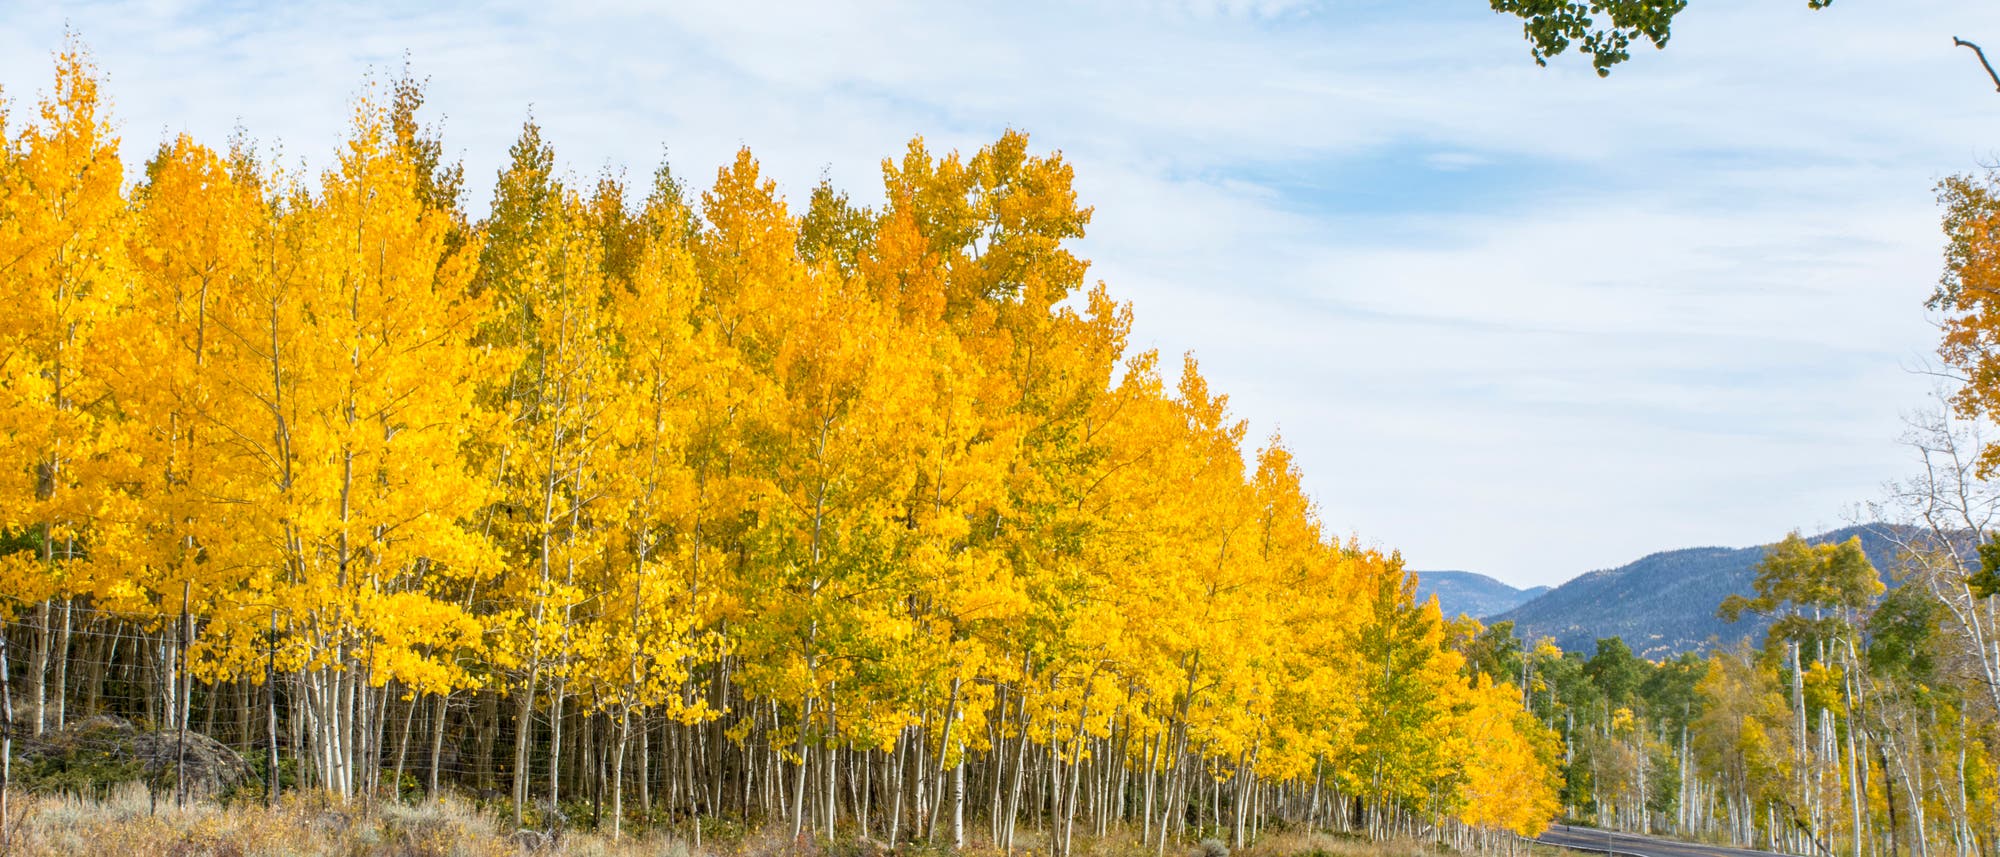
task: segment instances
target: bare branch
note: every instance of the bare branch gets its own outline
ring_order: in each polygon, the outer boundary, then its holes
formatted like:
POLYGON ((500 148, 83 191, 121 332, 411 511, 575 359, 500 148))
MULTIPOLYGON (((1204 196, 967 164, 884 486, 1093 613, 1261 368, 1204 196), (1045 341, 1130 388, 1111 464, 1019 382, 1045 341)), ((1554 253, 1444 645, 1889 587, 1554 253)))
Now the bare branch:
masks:
POLYGON ((1967 47, 1973 50, 1984 68, 1996 86, 1996 91, 2000 91, 2000 73, 1996 73, 1994 68, 1986 58, 1982 49, 1975 44, 1953 36, 1953 42, 1955 46, 1967 47))

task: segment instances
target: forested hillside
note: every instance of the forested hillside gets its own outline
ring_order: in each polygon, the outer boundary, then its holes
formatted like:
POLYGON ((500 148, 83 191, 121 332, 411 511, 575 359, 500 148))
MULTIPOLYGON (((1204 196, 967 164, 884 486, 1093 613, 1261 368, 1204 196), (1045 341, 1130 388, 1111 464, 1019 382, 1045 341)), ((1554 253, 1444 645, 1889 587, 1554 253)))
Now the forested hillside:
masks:
POLYGON ((2000 697, 2000 650, 1993 641, 2000 548, 1970 549, 1957 525, 1990 521, 2000 502, 1989 488, 1965 488, 1972 455, 1956 457, 1967 469, 1906 498, 1931 525, 1875 528, 1876 537, 1895 540, 1894 565, 1878 566, 1865 548, 1866 531, 1838 541, 1792 536, 1760 553, 1746 594, 1728 596, 1710 608, 1765 630, 1729 645, 1665 658, 1646 659, 1613 636, 1586 648, 1558 649, 1545 638, 1525 645, 1508 622, 1468 630, 1467 657, 1483 671, 1521 676, 1530 709, 1564 737, 1565 815, 1624 830, 1717 841, 1794 854, 1984 854, 2000 842, 2000 782, 1990 761, 2000 697), (1880 583, 1885 574, 1904 581, 1893 590, 1880 583))
MULTIPOLYGON (((1510 610, 1489 616, 1492 622, 1508 621, 1524 639, 1552 638, 1565 651, 1590 651, 1599 638, 1618 637, 1643 657, 1659 659, 1685 652, 1702 652, 1762 636, 1770 620, 1754 616, 1733 625, 1717 618, 1716 607, 1729 595, 1750 595, 1757 565, 1771 548, 1759 546, 1744 548, 1701 547, 1659 552, 1617 568, 1588 572, 1510 610)), ((1894 568, 1899 543, 1909 538, 1909 529, 1882 523, 1841 528, 1809 538, 1812 543, 1838 543, 1857 536, 1870 559, 1881 569, 1894 568)))
POLYGON ((1476 618, 1490 616, 1506 611, 1548 592, 1551 587, 1541 586, 1519 589, 1487 576, 1467 571, 1421 571, 1416 573, 1418 580, 1418 599, 1436 596, 1442 615, 1449 617, 1464 615, 1476 618))
MULTIPOLYGON (((423 91, 411 82, 364 90, 330 167, 313 176, 266 164, 247 137, 219 150, 182 135, 127 163, 88 60, 72 46, 45 101, 8 119, 0 157, 1 437, 4 735, 38 742, 96 714, 123 715, 151 735, 208 734, 252 760, 258 797, 305 789, 342 801, 398 801, 458 790, 510 812, 515 823, 673 824, 699 840, 705 824, 766 825, 824 841, 926 842, 1064 854, 1117 828, 1159 853, 1198 836, 1253 840, 1266 824, 1426 835, 1490 847, 1539 830, 1555 815, 1557 740, 1522 709, 1522 691, 1471 671, 1438 613, 1419 603, 1399 558, 1328 534, 1282 441, 1254 442, 1194 364, 1127 348, 1132 315, 1071 251, 1091 220, 1065 160, 1012 131, 975 153, 931 152, 920 138, 882 164, 881 207, 863 207, 826 183, 789 202, 746 149, 699 190, 662 166, 644 186, 569 176, 532 122, 522 129, 483 217, 462 208, 464 176, 418 116, 423 91)), ((13 787, 80 788, 38 762, 13 787)), ((160 783, 167 755, 139 772, 160 783)))

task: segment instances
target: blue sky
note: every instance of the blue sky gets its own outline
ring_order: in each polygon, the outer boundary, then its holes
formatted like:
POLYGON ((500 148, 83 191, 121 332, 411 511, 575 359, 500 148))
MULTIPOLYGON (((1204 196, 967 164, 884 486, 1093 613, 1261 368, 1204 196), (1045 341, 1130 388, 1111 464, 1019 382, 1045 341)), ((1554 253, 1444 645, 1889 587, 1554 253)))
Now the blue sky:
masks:
POLYGON ((584 177, 612 165, 644 177, 667 151, 676 170, 700 185, 745 144, 799 201, 823 173, 864 201, 878 197, 880 161, 920 133, 933 149, 973 149, 1013 126, 1076 163, 1080 194, 1097 212, 1082 250, 1116 295, 1137 304, 1137 343, 1171 355, 1191 350, 1258 436, 1282 428, 1331 527, 1403 553, 1413 567, 1478 570, 1521 585, 1553 582, 1673 546, 1752 544, 1839 525, 1912 466, 1899 442, 1903 415, 1926 405, 1935 326, 1921 306, 1938 274, 1936 179, 2000 161, 2000 96, 1953 35, 2000 46, 2000 7, 1978 2, 1845 2, 1811 13, 1803 0, 1698 1, 1677 23, 1669 51, 1642 50, 1604 81, 1573 57, 1537 69, 1514 23, 1477 2, 933 3, 668 4, 616 2, 490 4, 34 3, 0 0, 0 88, 20 113, 46 86, 66 22, 94 49, 133 163, 163 137, 183 130, 219 145, 239 123, 283 164, 325 164, 368 73, 397 71, 407 50, 482 209, 496 171, 530 108, 568 167, 584 177))

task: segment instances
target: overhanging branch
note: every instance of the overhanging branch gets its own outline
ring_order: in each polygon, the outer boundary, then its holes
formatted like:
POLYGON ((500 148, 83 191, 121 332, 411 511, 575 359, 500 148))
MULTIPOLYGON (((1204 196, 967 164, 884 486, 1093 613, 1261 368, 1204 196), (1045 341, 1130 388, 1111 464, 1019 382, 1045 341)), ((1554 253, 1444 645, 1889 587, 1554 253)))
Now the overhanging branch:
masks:
POLYGON ((1973 50, 1984 68, 1995 85, 1996 91, 2000 91, 2000 73, 1996 73, 1993 67, 1987 59, 1982 49, 1976 44, 1953 36, 1954 45, 1967 47, 1973 50))

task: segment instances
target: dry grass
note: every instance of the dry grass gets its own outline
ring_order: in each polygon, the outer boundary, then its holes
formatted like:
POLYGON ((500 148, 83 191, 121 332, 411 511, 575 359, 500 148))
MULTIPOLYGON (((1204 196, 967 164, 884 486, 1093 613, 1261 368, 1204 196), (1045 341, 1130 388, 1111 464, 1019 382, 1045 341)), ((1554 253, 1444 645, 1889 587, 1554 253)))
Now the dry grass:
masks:
MULTIPOLYGON (((371 807, 296 796, 273 808, 241 803, 226 808, 206 801, 177 809, 169 799, 155 803, 143 787, 133 784, 115 790, 104 800, 16 794, 7 827, 11 834, 0 846, 0 857, 195 857, 290 857, 294 855, 407 855, 411 857, 519 857, 526 855, 571 855, 589 857, 885 857, 891 852, 878 841, 827 846, 792 840, 778 826, 709 838, 699 850, 683 839, 658 831, 612 841, 608 835, 576 832, 549 834, 514 829, 510 823, 460 801, 371 807)), ((1449 852, 1416 842, 1373 843, 1340 835, 1269 832, 1254 845, 1229 857, 1438 857, 1449 852)), ((1100 838, 1078 838, 1075 857, 1154 857, 1154 849, 1143 847, 1133 833, 1116 833, 1100 838)), ((1047 855, 1046 839, 1023 830, 1016 853, 1020 857, 1047 855)), ((901 857, 952 857, 946 847, 904 846, 901 857)), ((1203 857, 1202 845, 1169 845, 1166 857, 1203 857)), ((999 857, 999 851, 980 841, 961 851, 962 857, 999 857)))
POLYGON ((1372 842, 1357 836, 1322 832, 1310 834, 1294 831, 1279 831, 1265 834, 1253 845, 1235 853, 1239 857, 1298 857, 1302 855, 1323 855, 1327 857, 1432 857, 1453 853, 1426 842, 1410 840, 1395 840, 1372 842))
POLYGON ((240 804, 226 808, 206 801, 177 809, 170 799, 155 803, 143 787, 134 784, 116 789, 106 800, 16 795, 8 823, 10 835, 0 846, 0 857, 196 857, 291 857, 295 855, 393 855, 397 857, 492 857, 543 854, 585 857, 696 857, 693 851, 673 838, 658 835, 629 837, 615 843, 606 835, 572 833, 553 836, 518 830, 455 799, 425 805, 385 805, 373 808, 302 797, 288 799, 275 808, 240 804))

